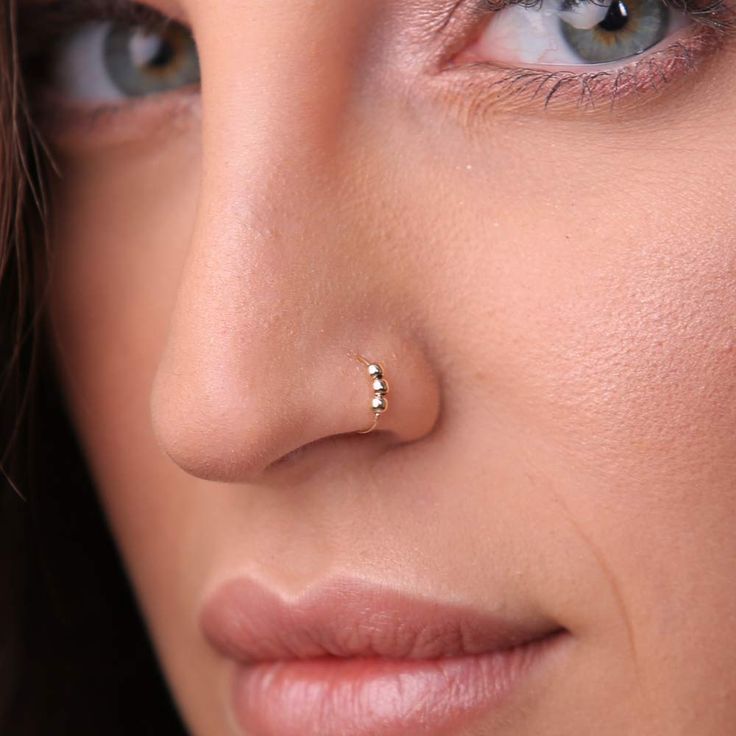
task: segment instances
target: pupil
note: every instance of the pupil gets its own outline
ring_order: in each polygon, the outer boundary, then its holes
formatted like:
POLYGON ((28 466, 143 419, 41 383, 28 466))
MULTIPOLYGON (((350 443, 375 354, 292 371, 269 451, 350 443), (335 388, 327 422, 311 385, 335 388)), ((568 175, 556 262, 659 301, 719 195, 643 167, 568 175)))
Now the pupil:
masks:
POLYGON ((128 51, 130 59, 135 67, 142 69, 162 69, 168 67, 175 60, 176 48, 167 38, 157 34, 148 34, 136 31, 129 39, 129 46, 128 51))
POLYGON ((148 61, 148 66, 158 67, 159 68, 168 66, 172 61, 174 57, 174 51, 171 44, 164 41, 162 41, 158 46, 155 53, 148 61))
POLYGON ((600 22, 599 27, 606 31, 615 32, 622 30, 627 24, 629 20, 629 12, 628 8, 623 0, 613 0, 611 5, 605 18, 600 22))

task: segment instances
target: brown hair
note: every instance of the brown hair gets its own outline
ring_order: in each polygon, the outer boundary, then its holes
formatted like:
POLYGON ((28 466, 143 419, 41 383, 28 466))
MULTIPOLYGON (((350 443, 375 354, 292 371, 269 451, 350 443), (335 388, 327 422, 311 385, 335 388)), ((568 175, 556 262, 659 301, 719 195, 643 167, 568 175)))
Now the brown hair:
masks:
POLYGON ((185 734, 162 678, 112 538, 96 498, 56 380, 43 316, 45 264, 49 255, 43 227, 47 214, 42 183, 50 171, 27 111, 17 47, 15 0, 4 0, 0 6, 0 733, 7 736, 185 734))

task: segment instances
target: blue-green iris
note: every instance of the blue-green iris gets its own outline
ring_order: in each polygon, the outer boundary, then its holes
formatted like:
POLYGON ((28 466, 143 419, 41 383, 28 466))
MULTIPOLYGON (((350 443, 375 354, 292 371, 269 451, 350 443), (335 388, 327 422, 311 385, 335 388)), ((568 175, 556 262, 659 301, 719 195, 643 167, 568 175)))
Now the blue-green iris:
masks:
MULTIPOLYGON (((591 28, 577 28, 560 18, 560 26, 563 37, 573 52, 583 61, 594 63, 611 62, 631 57, 645 51, 660 42, 666 36, 670 17, 668 8, 659 0, 612 0, 604 19, 591 28)), ((586 3, 591 0, 579 0, 586 3)))
POLYGON ((157 94, 200 82, 200 71, 196 45, 189 31, 180 25, 171 23, 159 31, 147 31, 139 27, 113 23, 104 42, 104 60, 107 73, 112 83, 125 95, 135 97, 157 94))

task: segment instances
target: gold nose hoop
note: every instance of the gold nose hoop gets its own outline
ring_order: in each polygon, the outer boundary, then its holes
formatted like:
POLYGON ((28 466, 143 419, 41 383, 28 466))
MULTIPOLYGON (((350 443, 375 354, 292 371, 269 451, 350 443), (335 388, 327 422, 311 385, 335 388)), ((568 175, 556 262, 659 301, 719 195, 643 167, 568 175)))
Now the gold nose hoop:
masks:
POLYGON ((373 394, 371 402, 371 409, 374 414, 373 424, 366 430, 357 431, 358 434, 366 434, 371 432, 375 429, 380 417, 388 408, 388 402, 386 395, 389 391, 389 385, 384 376, 384 371, 383 367, 380 363, 367 360, 364 356, 358 354, 356 358, 366 366, 371 383, 373 394))

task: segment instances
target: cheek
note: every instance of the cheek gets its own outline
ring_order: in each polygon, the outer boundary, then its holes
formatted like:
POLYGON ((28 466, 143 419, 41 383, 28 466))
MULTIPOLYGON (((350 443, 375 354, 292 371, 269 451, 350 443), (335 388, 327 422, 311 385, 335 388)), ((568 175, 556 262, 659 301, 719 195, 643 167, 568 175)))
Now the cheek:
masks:
POLYGON ((517 341, 502 352, 509 368, 525 383, 510 394, 525 399, 516 411, 529 414, 528 425, 538 427, 585 471, 605 481, 612 492, 623 492, 634 481, 648 492, 629 500, 639 512, 651 504, 675 505, 692 498, 693 488, 711 485, 715 468, 730 467, 733 444, 736 349, 736 220, 729 205, 736 190, 715 192, 707 185, 710 178, 729 183, 733 178, 713 160, 716 152, 704 150, 701 155, 713 164, 693 175, 692 152, 672 155, 668 162, 640 160, 647 146, 633 146, 614 157, 597 155, 593 148, 584 163, 573 156, 569 172, 541 165, 547 180, 534 192, 535 182, 526 180, 533 209, 519 214, 519 222, 534 221, 533 233, 511 233, 503 264, 515 264, 499 286, 508 318, 498 322, 506 337, 517 341))
MULTIPOLYGON (((707 482, 716 458, 726 459, 733 448, 736 324, 733 317, 736 304, 733 257, 736 240, 714 240, 712 233, 684 231, 666 239, 642 226, 635 241, 620 232, 599 232, 588 253, 570 247, 561 261, 556 255, 544 255, 510 276, 509 291, 517 296, 504 307, 511 310, 498 338, 517 339, 505 354, 505 368, 519 378, 511 400, 523 402, 513 408, 518 418, 546 434, 587 471, 615 486, 624 478, 635 478, 653 490, 663 478, 668 480, 667 502, 680 490, 687 493, 694 481, 707 482)), ((547 247, 555 248, 554 235, 546 240, 547 247)))
POLYGON ((675 505, 692 497, 693 488, 712 484, 715 468, 730 467, 736 410, 736 217, 730 204, 736 197, 736 186, 722 147, 678 148, 677 131, 670 130, 661 142, 643 134, 622 145, 619 132, 612 150, 601 147, 601 134, 588 141, 532 125, 512 131, 492 130, 492 153, 467 147, 448 151, 443 171, 435 158, 424 155, 425 170, 413 168, 399 197, 416 232, 404 235, 414 262, 405 272, 423 274, 406 285, 423 318, 432 323, 441 368, 475 401, 503 417, 507 427, 522 427, 557 451, 569 466, 605 485, 609 493, 623 493, 635 483, 645 494, 627 492, 638 512, 651 503, 675 505), (709 187, 711 181, 725 182, 718 192, 709 187), (435 183, 417 191, 416 181, 435 183), (694 157, 709 164, 694 168, 694 157), (663 162, 662 148, 673 153, 663 162))
POLYGON ((60 162, 65 177, 56 187, 50 314, 56 353, 71 411, 98 486, 120 540, 134 551, 140 541, 152 538, 163 497, 157 487, 162 480, 162 460, 150 428, 148 403, 151 385, 166 338, 169 317, 174 301, 196 208, 199 162, 197 147, 186 136, 155 152, 125 149, 60 162), (140 534, 146 526, 150 534, 140 534))
MULTIPOLYGON (((477 233, 486 232, 485 249, 473 253, 473 262, 484 265, 469 282, 465 272, 464 297, 457 310, 474 316, 474 325, 459 333, 447 351, 459 364, 479 366, 472 379, 478 401, 492 394, 498 436, 483 440, 487 446, 514 446, 504 462, 528 464, 529 478, 559 504, 560 515, 594 555, 619 598, 623 616, 631 622, 634 651, 647 669, 650 684, 674 700, 672 714, 699 697, 698 683, 720 681, 734 664, 732 652, 721 643, 736 635, 736 605, 731 578, 736 546, 736 219, 729 203, 736 197, 736 185, 713 192, 708 181, 733 182, 726 158, 710 151, 700 157, 709 164, 694 172, 692 150, 656 164, 623 152, 617 158, 576 155, 570 150, 570 167, 549 165, 538 146, 534 162, 514 151, 529 173, 521 186, 505 180, 506 188, 480 177, 474 184, 487 195, 479 200, 466 242, 478 242, 477 233), (671 679, 676 672, 692 672, 694 676, 673 686, 671 679)), ((443 303, 453 299, 448 285, 443 303)))
POLYGON ((150 424, 149 396, 163 346, 193 223, 198 194, 199 152, 192 140, 182 139, 153 154, 125 150, 118 155, 61 161, 64 177, 55 192, 54 261, 51 284, 50 319, 57 361, 72 418, 78 432, 91 474, 168 680, 186 709, 197 715, 207 732, 220 732, 222 704, 213 698, 213 684, 220 675, 215 656, 199 637, 190 602, 197 599, 208 560, 207 547, 194 522, 204 519, 209 506, 180 470, 158 449, 150 424))

